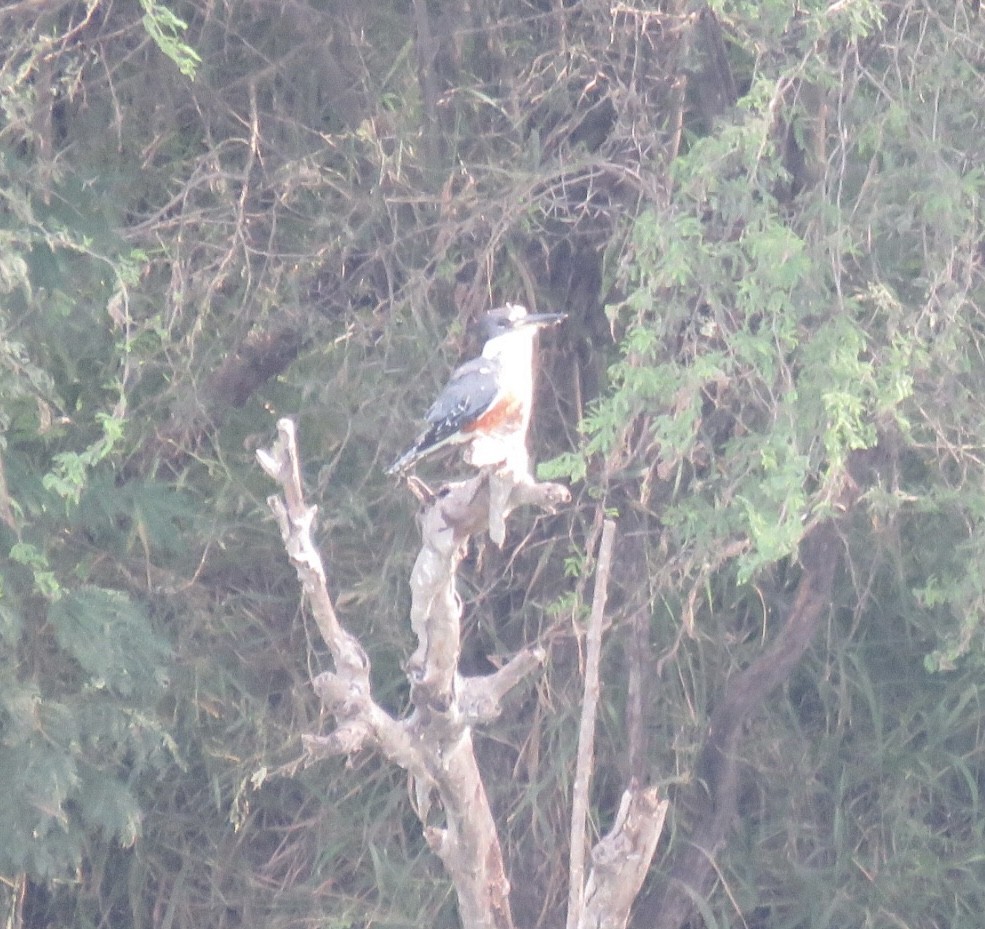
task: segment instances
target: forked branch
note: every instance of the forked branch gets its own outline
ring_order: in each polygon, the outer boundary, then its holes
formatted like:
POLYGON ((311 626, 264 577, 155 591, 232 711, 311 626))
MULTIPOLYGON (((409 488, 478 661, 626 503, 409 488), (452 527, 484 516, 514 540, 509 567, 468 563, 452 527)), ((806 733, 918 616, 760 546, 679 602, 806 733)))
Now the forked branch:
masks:
MULTIPOLYGON (((303 737, 308 760, 353 753, 366 748, 378 751, 409 772, 416 811, 429 845, 440 858, 455 888, 464 929, 513 929, 506 871, 494 821, 472 747, 472 726, 496 719, 504 696, 544 663, 545 652, 539 645, 522 650, 496 672, 486 677, 462 678, 459 674, 462 603, 456 588, 456 573, 471 535, 488 529, 494 536, 505 531, 505 518, 517 506, 532 505, 550 509, 568 498, 567 488, 526 478, 512 482, 508 472, 485 472, 428 496, 422 517, 422 546, 411 576, 411 623, 419 644, 407 664, 412 710, 405 719, 395 719, 373 700, 370 685, 370 661, 361 644, 339 623, 328 588, 326 571, 312 537, 317 511, 304 500, 294 422, 282 418, 274 447, 256 453, 262 468, 282 487, 282 494, 268 499, 317 626, 331 653, 335 669, 318 674, 312 685, 336 724, 330 733, 303 737)), ((631 786, 625 794, 614 828, 592 851, 592 870, 579 902, 579 927, 622 927, 651 860, 667 806, 654 792, 631 786)), ((601 625, 601 597, 596 612, 601 625)))
MULTIPOLYGON (((538 647, 523 650, 493 676, 463 680, 459 675, 461 603, 454 577, 470 535, 490 525, 490 498, 487 474, 450 486, 429 501, 422 519, 423 544, 411 577, 412 601, 411 622, 419 643, 408 665, 413 710, 406 719, 394 719, 373 700, 370 687, 370 661, 360 644, 339 623, 328 588, 325 569, 312 537, 317 510, 304 501, 295 426, 290 419, 281 419, 274 447, 256 453, 261 466, 282 488, 283 496, 271 496, 268 501, 320 632, 333 657, 335 669, 318 675, 312 685, 337 724, 329 735, 308 736, 303 742, 311 759, 350 753, 366 748, 378 750, 408 771, 427 842, 441 859, 455 886, 463 925, 469 929, 513 929, 508 882, 494 822, 474 754, 470 726, 496 718, 504 694, 544 663, 544 650, 538 647)), ((566 488, 550 484, 526 484, 497 502, 504 515, 517 505, 536 504, 550 508, 568 497, 566 488)))

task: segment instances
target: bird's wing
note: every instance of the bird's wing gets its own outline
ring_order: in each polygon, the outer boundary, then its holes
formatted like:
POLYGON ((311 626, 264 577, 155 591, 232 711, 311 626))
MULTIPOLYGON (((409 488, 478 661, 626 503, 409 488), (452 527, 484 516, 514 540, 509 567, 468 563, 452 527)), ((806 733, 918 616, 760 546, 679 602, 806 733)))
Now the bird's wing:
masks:
POLYGON ((467 362, 454 371, 449 381, 427 413, 425 418, 429 426, 428 432, 432 442, 436 443, 455 433, 483 414, 497 398, 498 370, 495 362, 480 357, 467 362))
POLYGON ((419 460, 447 444, 468 441, 470 427, 493 407, 498 397, 498 362, 480 357, 464 364, 454 371, 450 379, 425 416, 427 425, 411 447, 390 466, 388 474, 406 470, 419 460))

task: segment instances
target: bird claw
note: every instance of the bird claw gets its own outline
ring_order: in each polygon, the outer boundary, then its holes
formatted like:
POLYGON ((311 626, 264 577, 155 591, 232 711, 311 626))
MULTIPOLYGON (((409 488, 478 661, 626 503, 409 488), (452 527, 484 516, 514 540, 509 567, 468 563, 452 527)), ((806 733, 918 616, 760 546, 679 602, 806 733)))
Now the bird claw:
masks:
POLYGON ((439 495, 434 492, 427 484, 415 475, 404 474, 409 489, 422 506, 430 506, 437 500, 439 495))

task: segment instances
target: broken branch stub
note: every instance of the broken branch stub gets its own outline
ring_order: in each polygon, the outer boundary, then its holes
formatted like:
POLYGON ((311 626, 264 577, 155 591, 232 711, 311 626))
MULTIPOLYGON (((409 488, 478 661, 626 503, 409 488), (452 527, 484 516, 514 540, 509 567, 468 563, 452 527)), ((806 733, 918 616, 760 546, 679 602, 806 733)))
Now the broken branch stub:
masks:
POLYGON ((612 830, 597 843, 591 854, 592 867, 585 889, 583 908, 578 923, 579 929, 625 929, 632 905, 638 894, 655 852, 670 802, 660 799, 658 787, 641 788, 634 783, 624 792, 612 830))

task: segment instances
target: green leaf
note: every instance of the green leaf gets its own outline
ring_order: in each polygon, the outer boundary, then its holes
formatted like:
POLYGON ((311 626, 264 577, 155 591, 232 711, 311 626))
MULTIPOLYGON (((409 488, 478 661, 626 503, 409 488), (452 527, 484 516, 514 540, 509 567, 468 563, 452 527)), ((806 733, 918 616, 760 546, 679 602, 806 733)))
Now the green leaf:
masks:
POLYGON ((88 686, 98 690, 106 689, 125 697, 158 691, 165 679, 165 668, 168 646, 154 631, 144 610, 123 593, 95 587, 86 587, 64 596, 50 607, 49 618, 59 644, 81 667, 88 677, 88 686))
POLYGON ((142 20, 145 30, 161 51, 176 64, 180 72, 185 76, 193 79, 202 59, 194 49, 181 39, 181 35, 188 29, 187 23, 178 17, 159 0, 140 0, 141 6, 145 12, 142 20))

